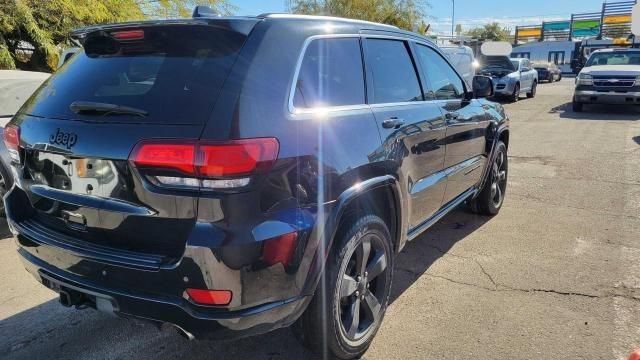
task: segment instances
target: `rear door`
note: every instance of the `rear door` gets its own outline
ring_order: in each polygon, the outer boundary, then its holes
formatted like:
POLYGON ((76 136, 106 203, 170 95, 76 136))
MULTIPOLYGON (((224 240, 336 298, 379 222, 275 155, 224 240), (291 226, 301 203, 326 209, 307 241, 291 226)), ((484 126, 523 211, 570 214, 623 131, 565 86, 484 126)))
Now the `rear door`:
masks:
POLYGON ((531 89, 535 77, 534 74, 534 70, 531 68, 530 61, 526 59, 523 59, 521 65, 521 77, 522 89, 531 89))
POLYGON ((428 82, 428 95, 439 108, 446 120, 446 153, 444 167, 446 171, 448 180, 443 203, 449 202, 472 187, 479 181, 485 161, 486 128, 489 124, 484 108, 475 100, 465 99, 465 87, 461 78, 439 53, 431 47, 424 44, 415 44, 416 56, 428 82))
POLYGON ((196 218, 197 191, 178 192, 163 189, 163 182, 182 181, 178 175, 149 173, 133 167, 128 160, 135 146, 145 139, 174 139, 178 141, 198 139, 211 114, 221 88, 247 36, 234 31, 201 24, 187 25, 122 28, 87 34, 83 50, 68 61, 22 108, 14 123, 20 127, 22 140, 25 146, 24 168, 20 181, 35 211, 30 225, 49 233, 58 233, 91 245, 179 258, 196 218))
POLYGON ((424 101, 423 92, 408 42, 402 39, 382 38, 364 38, 368 88, 368 100, 377 121, 383 140, 381 155, 393 170, 398 173, 403 185, 409 194, 409 222, 411 228, 416 227, 440 208, 446 184, 446 178, 443 174, 445 125, 442 114, 436 105, 428 101, 424 101))

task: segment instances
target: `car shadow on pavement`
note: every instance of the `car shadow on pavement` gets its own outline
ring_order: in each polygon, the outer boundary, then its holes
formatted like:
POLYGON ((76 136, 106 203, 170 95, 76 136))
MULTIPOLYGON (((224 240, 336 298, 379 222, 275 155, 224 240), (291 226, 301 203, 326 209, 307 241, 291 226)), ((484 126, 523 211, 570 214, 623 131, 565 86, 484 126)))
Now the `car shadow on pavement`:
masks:
POLYGON ((462 207, 461 207, 446 216, 423 234, 413 241, 409 242, 395 260, 395 270, 390 300, 390 304, 396 300, 417 280, 426 273, 431 266, 439 259, 447 254, 453 247, 457 243, 478 229, 491 219, 490 217, 482 216, 471 213, 462 207))
MULTIPOLYGON (((320 359, 299 344, 289 329, 281 329, 267 334, 231 341, 211 341, 201 340, 189 341, 171 330, 162 331, 150 323, 123 319, 92 310, 79 311, 61 306, 56 298, 0 320, 0 353, 6 359, 32 359, 47 354, 47 358, 81 359, 86 358, 117 359, 151 359, 155 360, 180 358, 191 359, 208 359, 213 357, 223 359, 320 359)), ((458 209, 444 218, 416 240, 408 243, 396 259, 395 275, 390 301, 394 302, 440 258, 446 254, 453 246, 487 222, 491 218, 474 215, 462 209, 458 209)))
POLYGON ((585 104, 582 112, 574 112, 572 108, 572 103, 570 102, 552 108, 549 112, 551 114, 559 114, 560 118, 576 120, 620 121, 636 121, 640 120, 640 106, 634 105, 616 105, 594 104, 585 104))

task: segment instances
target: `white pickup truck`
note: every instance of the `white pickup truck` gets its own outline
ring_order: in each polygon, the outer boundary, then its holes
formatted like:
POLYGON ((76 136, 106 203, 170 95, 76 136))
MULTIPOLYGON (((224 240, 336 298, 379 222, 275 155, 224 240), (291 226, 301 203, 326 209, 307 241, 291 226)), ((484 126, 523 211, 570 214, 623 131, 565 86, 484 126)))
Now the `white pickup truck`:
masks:
POLYGON ((587 62, 576 78, 576 85, 573 100, 573 110, 581 113, 584 104, 631 104, 640 105, 640 49, 626 48, 610 48, 597 50, 592 52, 587 62))

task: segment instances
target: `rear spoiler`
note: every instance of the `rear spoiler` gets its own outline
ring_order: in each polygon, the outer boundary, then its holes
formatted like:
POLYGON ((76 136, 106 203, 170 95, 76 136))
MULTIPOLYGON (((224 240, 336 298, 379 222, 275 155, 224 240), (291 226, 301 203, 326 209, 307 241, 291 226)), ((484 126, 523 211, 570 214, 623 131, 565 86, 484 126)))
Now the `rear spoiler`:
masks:
POLYGON ((193 19, 161 20, 138 21, 99 25, 96 25, 73 30, 70 34, 71 41, 77 46, 82 47, 88 35, 95 32, 105 31, 107 32, 119 29, 144 27, 159 26, 201 25, 204 26, 210 26, 239 33, 247 36, 258 22, 264 19, 249 17, 198 17, 193 19))

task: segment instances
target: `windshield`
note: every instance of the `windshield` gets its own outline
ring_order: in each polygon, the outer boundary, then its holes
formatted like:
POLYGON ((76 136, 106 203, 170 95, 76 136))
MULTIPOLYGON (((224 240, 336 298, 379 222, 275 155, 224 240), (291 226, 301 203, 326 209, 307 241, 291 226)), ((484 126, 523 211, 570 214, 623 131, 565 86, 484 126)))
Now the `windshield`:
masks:
POLYGON ((586 65, 587 67, 592 66, 619 65, 640 65, 640 51, 630 52, 632 51, 616 51, 612 52, 595 53, 591 56, 588 61, 586 65))
POLYGON ((514 64, 508 57, 504 56, 484 56, 481 61, 481 71, 496 70, 502 70, 515 71, 517 68, 517 60, 514 64))
POLYGON ((244 41, 245 36, 234 32, 199 25, 183 26, 159 26, 142 28, 141 38, 118 41, 107 34, 89 35, 84 44, 84 50, 74 56, 50 78, 40 90, 26 104, 22 111, 28 114, 41 117, 90 121, 145 122, 171 124, 204 124, 211 114, 215 101, 244 41), (80 112, 71 104, 84 104, 80 112), (99 104, 89 109, 85 104, 99 104), (136 109, 137 111, 122 111, 122 109, 136 109), (104 106, 113 108, 105 111, 104 106))

